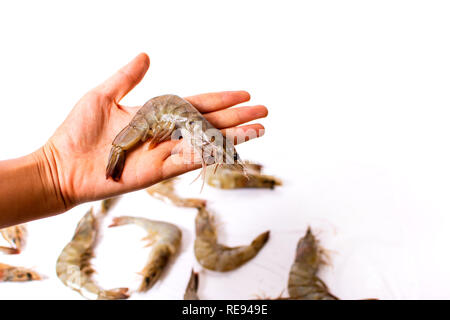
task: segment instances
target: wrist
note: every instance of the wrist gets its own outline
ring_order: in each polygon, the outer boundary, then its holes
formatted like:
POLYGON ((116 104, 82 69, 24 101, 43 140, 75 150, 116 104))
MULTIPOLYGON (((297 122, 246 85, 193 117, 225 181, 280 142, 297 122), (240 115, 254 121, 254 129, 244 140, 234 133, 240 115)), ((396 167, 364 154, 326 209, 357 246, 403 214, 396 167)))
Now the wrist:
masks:
POLYGON ((69 200, 71 198, 63 191, 59 174, 60 173, 55 156, 55 151, 49 142, 45 144, 45 145, 28 156, 32 159, 38 178, 37 184, 39 184, 42 189, 42 202, 44 206, 49 213, 61 213, 68 210, 74 206, 69 200))

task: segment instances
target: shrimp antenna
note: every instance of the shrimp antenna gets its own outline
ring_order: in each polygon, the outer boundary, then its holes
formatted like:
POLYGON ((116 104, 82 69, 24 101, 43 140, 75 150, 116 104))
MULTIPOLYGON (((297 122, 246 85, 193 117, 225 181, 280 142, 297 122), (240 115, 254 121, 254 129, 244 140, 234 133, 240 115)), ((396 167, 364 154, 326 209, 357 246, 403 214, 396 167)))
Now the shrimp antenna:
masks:
POLYGON ((200 190, 200 194, 201 193, 204 187, 205 182, 206 178, 206 164, 203 158, 201 156, 202 168, 199 174, 190 184, 194 183, 201 175, 202 177, 202 185, 200 190))

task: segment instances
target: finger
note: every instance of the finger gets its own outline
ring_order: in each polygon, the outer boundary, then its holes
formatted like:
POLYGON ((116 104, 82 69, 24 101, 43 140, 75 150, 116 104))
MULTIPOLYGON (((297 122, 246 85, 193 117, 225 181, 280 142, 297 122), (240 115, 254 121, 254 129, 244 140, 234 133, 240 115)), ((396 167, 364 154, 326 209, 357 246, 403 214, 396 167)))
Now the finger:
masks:
MULTIPOLYGON (((229 141, 233 141, 235 145, 257 138, 263 136, 265 132, 264 126, 260 124, 252 124, 243 126, 230 128, 221 130, 221 132, 229 141)), ((154 153, 157 153, 157 157, 164 159, 168 158, 173 155, 180 153, 183 149, 182 143, 188 143, 183 139, 181 140, 171 140, 163 142, 157 145, 153 150, 154 153)))
POLYGON ((266 117, 268 115, 268 111, 266 107, 261 105, 251 106, 232 108, 214 112, 208 113, 204 115, 207 120, 215 127, 220 128, 224 128, 233 127, 247 122, 266 117))
POLYGON ((186 161, 186 156, 182 154, 173 154, 166 159, 163 164, 162 169, 163 175, 166 176, 171 177, 179 175, 195 169, 201 168, 202 166, 201 162, 186 161))
POLYGON ((97 88, 109 96, 114 99, 117 104, 129 91, 130 91, 140 82, 146 73, 149 67, 150 63, 148 55, 144 53, 140 53, 130 62, 119 70, 112 76, 97 88))
MULTIPOLYGON (((201 94, 184 98, 187 100, 197 108, 200 112, 204 113, 217 111, 222 109, 231 107, 237 104, 248 101, 250 98, 250 94, 245 91, 227 91, 223 92, 201 94)), ((131 110, 137 107, 127 107, 121 106, 131 110)))
POLYGON ((236 145, 256 138, 263 136, 265 132, 264 126, 258 123, 259 124, 253 124, 236 127, 221 130, 223 135, 228 139, 236 145))
POLYGON ((215 111, 230 107, 240 103, 245 102, 250 100, 250 94, 245 91, 223 91, 225 92, 210 93, 202 94, 185 98, 187 100, 197 108, 202 113, 215 111))

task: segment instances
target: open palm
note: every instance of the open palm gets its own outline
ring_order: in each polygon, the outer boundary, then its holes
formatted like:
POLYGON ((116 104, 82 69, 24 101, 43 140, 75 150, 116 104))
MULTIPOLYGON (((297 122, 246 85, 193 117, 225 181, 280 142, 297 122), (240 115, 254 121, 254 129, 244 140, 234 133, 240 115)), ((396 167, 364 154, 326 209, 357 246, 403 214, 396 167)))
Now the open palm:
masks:
MULTIPOLYGON (((178 161, 179 154, 171 154, 178 141, 166 141, 149 150, 145 147, 137 148, 127 154, 125 166, 121 179, 117 182, 105 178, 105 170, 112 141, 119 131, 129 123, 139 107, 126 107, 119 104, 120 100, 139 83, 148 69, 150 63, 147 55, 142 53, 102 84, 85 95, 75 106, 67 118, 45 145, 44 149, 63 200, 67 209, 86 201, 97 200, 147 187, 164 179, 198 168, 198 164, 178 161)), ((260 123, 235 127, 243 123, 267 116, 267 110, 263 105, 233 108, 229 108, 249 100, 249 94, 244 91, 229 91, 225 92, 202 94, 185 98, 190 102, 216 127, 226 132, 251 138, 256 136, 245 134, 250 130, 258 136, 262 135, 264 128, 260 123)))

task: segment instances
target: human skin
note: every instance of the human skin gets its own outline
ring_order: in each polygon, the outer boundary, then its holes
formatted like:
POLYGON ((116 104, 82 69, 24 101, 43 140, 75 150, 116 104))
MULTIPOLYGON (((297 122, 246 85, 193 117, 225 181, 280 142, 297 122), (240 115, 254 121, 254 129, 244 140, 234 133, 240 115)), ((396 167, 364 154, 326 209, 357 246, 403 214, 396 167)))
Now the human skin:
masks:
MULTIPOLYGON (((149 57, 145 53, 141 53, 106 81, 83 96, 53 135, 43 146, 31 154, 15 159, 0 161, 0 228, 61 213, 85 202, 103 199, 147 187, 165 179, 199 168, 200 163, 182 161, 179 152, 172 152, 180 141, 165 141, 150 149, 146 146, 136 148, 127 154, 126 163, 121 179, 117 182, 105 178, 105 170, 112 141, 119 131, 129 123, 139 107, 128 107, 120 104, 121 99, 141 81, 150 65, 149 57)), ((251 99, 246 91, 224 91, 226 92, 209 93, 186 97, 205 117, 208 121, 227 135, 236 136, 238 142, 261 136, 264 132, 264 127, 260 124, 241 125, 250 121, 267 116, 267 108, 261 105, 230 108, 251 99)))

